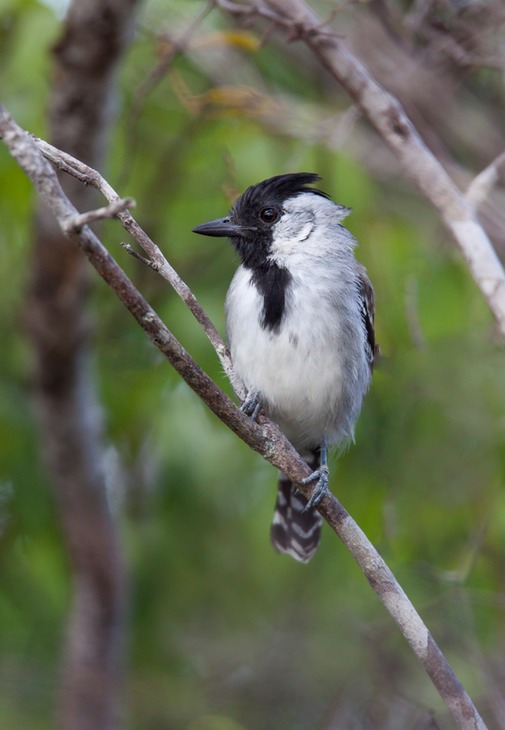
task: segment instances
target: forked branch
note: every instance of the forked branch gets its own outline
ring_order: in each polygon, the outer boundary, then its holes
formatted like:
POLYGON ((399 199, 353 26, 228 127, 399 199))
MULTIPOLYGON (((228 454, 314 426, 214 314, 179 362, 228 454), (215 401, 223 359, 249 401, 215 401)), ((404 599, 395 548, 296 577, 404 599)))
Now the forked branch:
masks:
MULTIPOLYGON (((85 184, 96 188, 105 198, 109 204, 108 208, 103 210, 102 218, 116 217, 127 231, 147 255, 147 259, 138 255, 129 244, 123 245, 129 254, 141 260, 148 265, 167 281, 185 303, 204 330, 219 358, 222 366, 237 395, 242 401, 246 395, 243 385, 233 369, 229 352, 219 333, 191 290, 172 267, 160 249, 135 220, 128 209, 135 206, 131 199, 123 200, 99 172, 79 160, 32 135, 32 139, 47 160, 51 161, 57 168, 71 175, 85 184)), ((81 214, 85 216, 93 216, 96 212, 81 214)))

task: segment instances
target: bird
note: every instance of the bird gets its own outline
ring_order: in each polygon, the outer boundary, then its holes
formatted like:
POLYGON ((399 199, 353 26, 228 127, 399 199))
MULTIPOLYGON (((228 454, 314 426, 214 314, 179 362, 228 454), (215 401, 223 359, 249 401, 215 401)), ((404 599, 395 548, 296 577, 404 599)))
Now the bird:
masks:
POLYGON ((212 237, 228 237, 241 261, 232 280, 225 300, 226 332, 234 368, 248 392, 241 409, 253 418, 261 411, 275 422, 313 470, 304 483, 317 482, 308 500, 284 473, 280 473, 277 496, 271 531, 271 541, 275 549, 305 564, 313 557, 320 540, 322 517, 316 508, 328 490, 327 448, 332 445, 344 450, 354 440, 354 428, 371 381, 374 360, 378 352, 374 331, 375 296, 366 269, 354 256, 357 240, 341 223, 351 210, 331 200, 328 194, 313 186, 321 178, 317 173, 300 172, 276 175, 251 186, 233 203, 228 216, 203 223, 193 228, 193 232, 212 237))

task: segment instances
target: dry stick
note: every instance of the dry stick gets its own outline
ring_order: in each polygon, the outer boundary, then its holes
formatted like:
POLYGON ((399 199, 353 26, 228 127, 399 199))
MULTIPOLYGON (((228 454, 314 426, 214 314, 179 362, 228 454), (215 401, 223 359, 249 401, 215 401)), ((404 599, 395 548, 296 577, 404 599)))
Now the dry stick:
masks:
POLYGON ((423 666, 446 706, 461 730, 488 730, 472 700, 454 673, 442 652, 416 610, 397 581, 394 575, 382 558, 371 545, 363 532, 335 498, 330 507, 321 513, 338 534, 360 566, 371 586, 387 609, 423 666), (339 524, 338 530, 334 525, 339 524))
POLYGON ((466 197, 477 209, 484 202, 489 195, 493 187, 505 180, 505 152, 502 152, 495 160, 477 175, 468 187, 466 193, 466 197))
MULTIPOLYGON (((18 127, 0 105, 0 133, 14 158, 30 178, 44 201, 51 209, 62 228, 86 255, 97 271, 135 318, 151 340, 165 356, 188 384, 226 425, 251 447, 271 463, 281 469, 294 481, 298 482, 310 473, 310 469, 276 426, 265 418, 258 424, 242 414, 234 404, 198 366, 171 333, 114 260, 94 233, 86 226, 76 233, 75 223, 80 215, 64 194, 53 170, 40 153, 31 137, 18 127)), ((476 709, 420 617, 389 568, 362 531, 335 497, 329 491, 318 509, 355 558, 374 591, 390 613, 425 668, 448 708, 462 729, 485 730, 485 726, 476 709)), ((300 485, 300 490, 309 498, 312 490, 310 486, 300 485)))
POLYGON ((135 201, 131 198, 126 198, 124 199, 120 199, 116 202, 112 203, 107 206, 96 209, 77 215, 72 218, 72 230, 79 232, 83 226, 99 220, 117 217, 119 213, 135 205, 135 201))
POLYGON ((323 24, 315 13, 300 0, 267 0, 243 5, 225 0, 217 0, 217 4, 237 15, 260 15, 288 30, 290 40, 302 39, 331 74, 344 88, 392 151, 405 173, 418 187, 424 196, 438 212, 444 224, 458 245, 496 320, 501 335, 505 338, 505 272, 487 235, 477 219, 473 205, 457 187, 422 140, 397 99, 376 82, 357 58, 346 48, 341 39, 330 27, 323 24))
MULTIPOLYGON (((122 203, 123 201, 117 193, 98 171, 37 137, 30 136, 45 157, 61 170, 78 179, 86 185, 90 185, 99 190, 112 207, 118 205, 118 210, 113 215, 103 217, 116 217, 149 257, 147 259, 137 254, 129 244, 122 244, 128 253, 148 265, 168 282, 185 303, 203 329, 217 354, 223 368, 237 396, 243 401, 246 395, 243 384, 233 368, 229 351, 218 331, 190 289, 169 263, 159 248, 138 224, 122 203)), ((130 203, 127 207, 135 207, 130 203)))

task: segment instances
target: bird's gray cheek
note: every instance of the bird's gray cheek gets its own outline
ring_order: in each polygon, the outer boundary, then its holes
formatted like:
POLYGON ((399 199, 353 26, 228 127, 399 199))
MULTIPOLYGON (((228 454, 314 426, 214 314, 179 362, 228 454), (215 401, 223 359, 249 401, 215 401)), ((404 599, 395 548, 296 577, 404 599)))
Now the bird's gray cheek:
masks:
POLYGON ((298 233, 297 239, 300 243, 305 241, 309 238, 312 233, 314 229, 314 221, 315 220, 311 219, 304 222, 298 233))
POLYGON ((305 241, 311 236, 315 226, 315 216, 303 215, 305 216, 293 216, 291 221, 282 221, 283 225, 274 230, 274 241, 280 248, 284 249, 288 248, 292 250, 305 241))

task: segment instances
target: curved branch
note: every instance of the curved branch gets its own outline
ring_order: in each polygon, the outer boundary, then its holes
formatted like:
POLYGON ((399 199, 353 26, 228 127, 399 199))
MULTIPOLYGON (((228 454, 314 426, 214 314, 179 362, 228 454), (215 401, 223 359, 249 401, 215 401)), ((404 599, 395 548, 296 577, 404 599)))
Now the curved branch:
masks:
POLYGON ((169 263, 159 248, 139 225, 128 210, 121 204, 123 200, 99 172, 67 153, 32 135, 33 140, 45 157, 59 169, 69 174, 81 182, 98 190, 112 206, 120 206, 114 215, 147 255, 148 259, 137 256, 132 248, 127 243, 124 247, 130 254, 140 259, 167 281, 181 298, 202 327, 217 354, 223 368, 237 396, 242 400, 246 397, 245 388, 234 370, 228 348, 214 325, 191 290, 169 263))
POLYGON ((414 182, 439 215, 446 228, 454 239, 467 263, 473 277, 484 296, 496 320, 501 335, 505 338, 505 272, 487 235, 477 218, 475 209, 469 198, 460 191, 422 140, 398 100, 377 82, 354 55, 347 49, 339 36, 328 26, 322 23, 316 13, 300 0, 260 0, 243 5, 227 0, 217 0, 217 4, 227 11, 237 15, 257 15, 273 21, 285 30, 289 40, 302 39, 329 72, 343 87, 394 154, 405 175, 414 182))
MULTIPOLYGON (((54 172, 27 134, 20 129, 0 106, 0 133, 13 156, 31 179, 43 200, 51 209, 68 237, 85 253, 91 263, 134 317, 150 339, 166 357, 187 383, 217 416, 246 443, 271 463, 282 470, 294 481, 298 482, 310 474, 310 469, 276 426, 265 418, 256 423, 242 413, 192 359, 137 290, 94 233, 86 226, 78 232, 67 223, 75 218, 77 211, 63 193, 54 172)), ((373 589, 393 618, 423 665, 446 705, 462 729, 485 730, 485 726, 470 698, 455 675, 421 618, 384 561, 363 532, 333 495, 328 493, 318 508, 327 522, 353 555, 373 589)), ((301 483, 299 487, 306 497, 310 497, 312 488, 301 483)))

